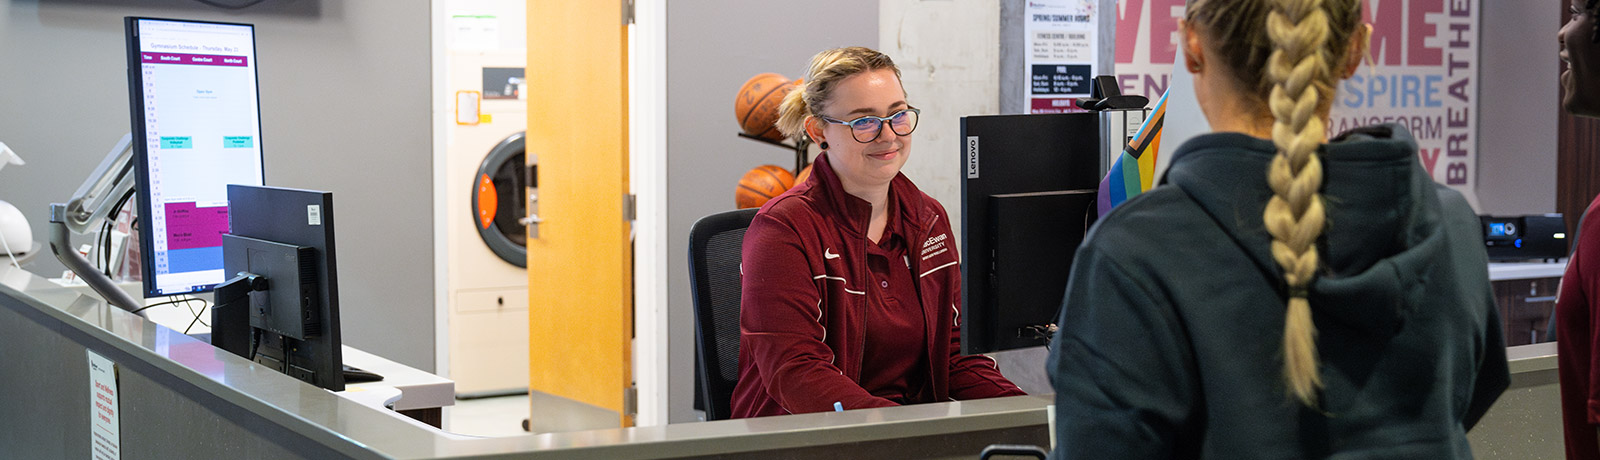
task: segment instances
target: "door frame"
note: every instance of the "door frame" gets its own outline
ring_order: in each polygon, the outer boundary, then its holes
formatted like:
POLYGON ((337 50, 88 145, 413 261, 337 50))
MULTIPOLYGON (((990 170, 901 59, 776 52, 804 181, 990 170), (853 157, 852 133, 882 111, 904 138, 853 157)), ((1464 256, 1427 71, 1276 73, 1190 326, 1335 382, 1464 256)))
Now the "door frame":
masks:
POLYGON ((636 213, 634 223, 634 302, 635 308, 634 377, 637 394, 636 421, 637 426, 655 426, 668 424, 668 377, 669 373, 668 284, 667 171, 666 94, 666 0, 634 0, 634 23, 630 26, 629 49, 630 190, 635 196, 636 213))

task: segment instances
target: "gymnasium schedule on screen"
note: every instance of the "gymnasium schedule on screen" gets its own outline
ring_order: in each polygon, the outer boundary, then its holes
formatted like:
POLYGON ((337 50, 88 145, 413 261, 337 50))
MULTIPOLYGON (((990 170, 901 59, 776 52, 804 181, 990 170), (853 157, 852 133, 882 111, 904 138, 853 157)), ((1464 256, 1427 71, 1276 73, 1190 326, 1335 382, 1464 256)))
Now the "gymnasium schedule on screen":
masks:
POLYGON ((160 295, 200 291, 224 281, 221 235, 228 232, 227 184, 262 185, 263 175, 253 30, 252 26, 139 19, 138 24, 138 84, 135 97, 143 104, 136 115, 141 115, 148 181, 144 185, 149 201, 153 262, 154 286, 160 295))

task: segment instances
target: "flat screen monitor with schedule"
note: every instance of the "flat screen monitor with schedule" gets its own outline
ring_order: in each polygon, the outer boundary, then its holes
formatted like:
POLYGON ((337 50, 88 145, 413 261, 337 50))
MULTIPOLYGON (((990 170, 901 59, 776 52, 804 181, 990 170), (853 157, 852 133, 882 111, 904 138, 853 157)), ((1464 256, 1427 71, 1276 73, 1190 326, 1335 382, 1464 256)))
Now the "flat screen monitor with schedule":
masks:
POLYGON ((138 197, 140 245, 145 297, 207 292, 224 280, 222 235, 229 232, 227 184, 263 186, 264 178, 254 29, 252 25, 130 17, 125 19, 138 197))

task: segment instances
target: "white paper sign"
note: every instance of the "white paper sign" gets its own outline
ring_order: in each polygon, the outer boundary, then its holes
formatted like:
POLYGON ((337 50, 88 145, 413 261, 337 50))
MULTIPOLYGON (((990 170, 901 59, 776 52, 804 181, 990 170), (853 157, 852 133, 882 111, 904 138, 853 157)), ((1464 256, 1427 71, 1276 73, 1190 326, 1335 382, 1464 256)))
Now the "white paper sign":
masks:
POLYGON ((457 91, 457 102, 456 123, 464 125, 476 125, 480 123, 481 119, 479 103, 481 95, 478 91, 457 91))
POLYGON ((119 410, 116 368, 114 363, 90 350, 86 350, 89 368, 91 401, 90 407, 91 425, 91 458, 98 460, 120 460, 119 410))
POLYGON ((1029 113, 1059 113, 1084 111, 1075 106, 1076 100, 1090 96, 1092 79, 1097 74, 1096 37, 1098 23, 1097 2, 1090 0, 1029 0, 1024 10, 1025 74, 1030 78, 1025 103, 1029 113))
POLYGON ((500 27, 499 19, 492 15, 454 15, 449 23, 454 30, 454 39, 452 43, 452 48, 460 50, 494 50, 500 48, 500 27))

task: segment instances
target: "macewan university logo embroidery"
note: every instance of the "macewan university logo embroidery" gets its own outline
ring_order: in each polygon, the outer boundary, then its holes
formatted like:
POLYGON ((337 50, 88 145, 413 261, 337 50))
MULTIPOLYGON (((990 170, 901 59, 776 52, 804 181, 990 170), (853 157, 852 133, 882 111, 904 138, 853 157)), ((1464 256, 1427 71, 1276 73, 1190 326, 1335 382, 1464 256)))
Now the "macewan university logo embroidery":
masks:
POLYGON ((935 256, 948 252, 947 242, 948 234, 943 233, 929 238, 923 244, 921 255, 921 260, 925 261, 935 256))

